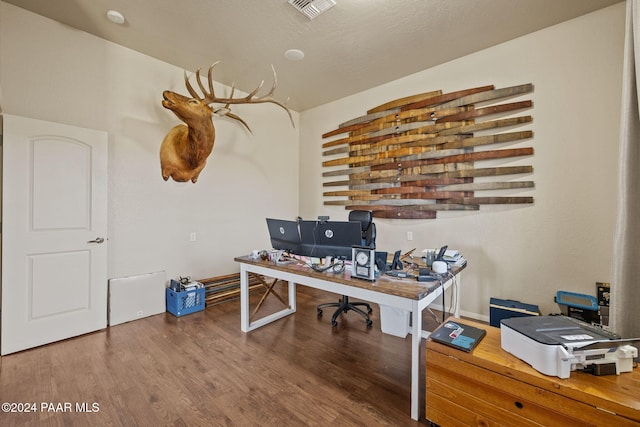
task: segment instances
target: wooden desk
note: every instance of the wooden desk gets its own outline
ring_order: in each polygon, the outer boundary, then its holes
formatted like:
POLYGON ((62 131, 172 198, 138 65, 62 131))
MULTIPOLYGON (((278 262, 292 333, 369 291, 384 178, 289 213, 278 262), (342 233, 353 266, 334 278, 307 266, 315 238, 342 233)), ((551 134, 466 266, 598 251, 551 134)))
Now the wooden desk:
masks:
POLYGON ((317 272, 305 265, 293 263, 287 264, 277 264, 268 261, 254 260, 246 256, 234 258, 240 263, 241 315, 241 331, 248 332, 296 312, 295 284, 299 284, 396 308, 411 312, 412 358, 411 402, 411 417, 417 421, 419 413, 419 396, 420 348, 422 338, 428 336, 429 332, 422 330, 422 311, 447 289, 455 283, 455 315, 459 316, 461 281, 459 274, 464 267, 453 270, 453 276, 441 285, 437 284, 407 279, 398 279, 383 275, 374 282, 351 278, 349 267, 344 273, 336 274, 325 272, 317 272), (289 307, 254 321, 250 321, 249 306, 249 272, 288 281, 289 307))
POLYGON ((568 379, 543 375, 516 357, 502 350, 500 343, 500 329, 466 320, 460 320, 464 323, 486 329, 488 333, 472 353, 468 353, 428 340, 426 346, 426 419, 442 426, 462 425, 469 426, 507 425, 512 426, 640 426, 640 371, 638 367, 631 372, 618 375, 598 376, 574 371, 568 379))

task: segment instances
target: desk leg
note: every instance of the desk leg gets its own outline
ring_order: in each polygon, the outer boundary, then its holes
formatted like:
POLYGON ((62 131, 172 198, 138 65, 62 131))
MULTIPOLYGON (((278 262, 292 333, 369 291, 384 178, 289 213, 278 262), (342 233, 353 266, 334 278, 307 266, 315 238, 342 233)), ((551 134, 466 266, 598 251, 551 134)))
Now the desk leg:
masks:
POLYGON ((455 297, 456 303, 455 301, 454 315, 456 318, 460 318, 460 307, 461 297, 462 277, 462 273, 457 274, 453 280, 454 280, 454 284, 455 288, 453 291, 455 292, 455 297))
POLYGON ((418 421, 419 415, 419 390, 420 386, 419 382, 420 364, 420 350, 422 338, 422 311, 420 310, 418 301, 413 301, 412 318, 412 330, 411 334, 412 338, 411 374, 411 418, 418 421))
POLYGON ((289 307, 294 313, 296 310, 296 283, 292 281, 289 281, 288 284, 289 306, 289 307))
POLYGON ((289 306, 281 310, 256 320, 252 321, 250 316, 249 279, 249 273, 252 271, 243 262, 240 267, 240 292, 241 314, 241 330, 246 333, 279 319, 295 313, 296 309, 295 282, 289 282, 289 306))
POLYGON ((246 268, 245 264, 241 263, 240 268, 240 293, 241 315, 241 330, 245 333, 249 331, 249 273, 246 268))

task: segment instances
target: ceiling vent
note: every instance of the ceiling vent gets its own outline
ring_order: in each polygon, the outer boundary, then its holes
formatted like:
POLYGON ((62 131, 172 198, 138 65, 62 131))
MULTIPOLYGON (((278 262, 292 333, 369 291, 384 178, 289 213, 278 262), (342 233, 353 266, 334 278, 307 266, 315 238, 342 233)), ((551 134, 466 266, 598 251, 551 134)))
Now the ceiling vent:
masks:
POLYGON ((288 3, 292 5, 296 9, 307 17, 312 20, 332 7, 337 3, 333 0, 289 0, 288 3))

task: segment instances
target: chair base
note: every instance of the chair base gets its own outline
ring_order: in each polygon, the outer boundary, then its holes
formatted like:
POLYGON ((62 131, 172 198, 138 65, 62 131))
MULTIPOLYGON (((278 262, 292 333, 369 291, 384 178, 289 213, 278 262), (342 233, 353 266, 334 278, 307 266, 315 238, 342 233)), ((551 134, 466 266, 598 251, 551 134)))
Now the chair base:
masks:
POLYGON ((372 310, 369 304, 364 302, 349 302, 349 297, 344 295, 339 302, 325 303, 317 306, 317 311, 318 317, 322 317, 323 312, 323 308, 330 307, 337 307, 337 309, 332 316, 331 323, 334 328, 338 325, 337 318, 341 313, 345 313, 351 310, 355 311, 365 319, 367 327, 372 327, 372 322, 368 314, 372 313, 372 310), (366 312, 356 306, 361 306, 366 307, 366 312))

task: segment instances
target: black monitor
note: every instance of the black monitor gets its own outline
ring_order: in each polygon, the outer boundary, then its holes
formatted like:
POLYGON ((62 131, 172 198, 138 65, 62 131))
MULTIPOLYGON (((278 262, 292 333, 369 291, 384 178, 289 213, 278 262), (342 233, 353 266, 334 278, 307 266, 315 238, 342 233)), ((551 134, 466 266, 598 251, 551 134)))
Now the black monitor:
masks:
POLYGON ((272 247, 279 250, 286 250, 294 253, 298 252, 301 243, 300 234, 297 221, 266 218, 272 247))
POLYGON ((361 223, 356 221, 300 221, 300 229, 301 243, 298 254, 303 256, 318 257, 322 258, 328 256, 341 257, 350 259, 352 254, 352 247, 362 245, 362 239, 361 223))

